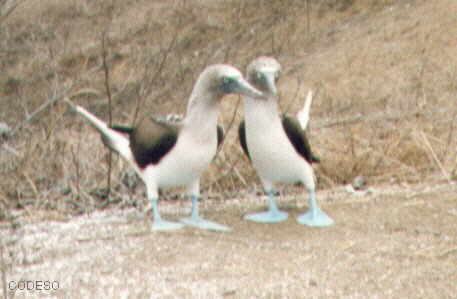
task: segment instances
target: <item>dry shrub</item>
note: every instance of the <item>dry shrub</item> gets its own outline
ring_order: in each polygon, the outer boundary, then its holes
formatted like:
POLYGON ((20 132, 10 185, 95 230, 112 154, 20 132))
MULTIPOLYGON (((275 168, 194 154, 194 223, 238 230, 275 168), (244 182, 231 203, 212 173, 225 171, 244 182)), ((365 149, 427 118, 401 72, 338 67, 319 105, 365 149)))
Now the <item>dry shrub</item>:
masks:
MULTIPOLYGON (((229 62, 243 69, 250 60, 260 55, 273 55, 282 63, 284 71, 280 84, 282 109, 293 115, 299 109, 309 88, 319 89, 313 104, 309 136, 314 150, 323 160, 316 168, 320 189, 349 182, 355 175, 365 175, 372 183, 399 182, 417 182, 436 174, 456 176, 455 99, 457 62, 454 53, 455 28, 448 3, 432 4, 422 1, 334 1, 278 1, 266 0, 244 1, 87 1, 29 0, 3 21, 0 31, 0 66, 5 70, 0 76, 0 119, 15 128, 14 135, 0 140, 0 200, 24 207, 30 200, 35 206, 80 212, 110 203, 135 204, 135 197, 141 198, 144 187, 130 188, 122 181, 126 166, 115 158, 111 201, 104 200, 102 189, 106 187, 107 153, 93 129, 83 120, 68 111, 64 105, 56 102, 29 120, 31 114, 54 97, 64 93, 103 119, 109 119, 101 55, 101 36, 106 31, 113 104, 113 117, 116 123, 130 124, 146 114, 181 113, 185 111, 187 97, 199 72, 210 63, 229 62)), ((230 96, 222 104, 221 123, 229 130, 223 149, 203 177, 203 188, 208 194, 226 196, 259 187, 257 177, 238 145, 236 128, 243 115, 243 106, 238 97, 230 96)))

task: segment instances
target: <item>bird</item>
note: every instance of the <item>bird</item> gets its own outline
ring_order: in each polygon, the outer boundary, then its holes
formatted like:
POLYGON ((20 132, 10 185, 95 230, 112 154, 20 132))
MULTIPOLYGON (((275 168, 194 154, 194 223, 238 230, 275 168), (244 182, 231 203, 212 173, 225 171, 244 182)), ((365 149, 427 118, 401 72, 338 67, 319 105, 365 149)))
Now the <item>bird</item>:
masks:
POLYGON ((281 66, 277 60, 271 57, 262 56, 255 59, 248 65, 246 79, 256 88, 266 95, 264 99, 255 98, 248 95, 243 95, 245 116, 238 129, 238 135, 241 146, 259 177, 265 192, 268 197, 269 211, 245 215, 244 219, 257 222, 270 223, 285 221, 288 217, 288 213, 279 209, 276 202, 276 196, 277 192, 274 188, 275 184, 282 183, 290 184, 301 182, 305 187, 309 196, 309 210, 304 214, 297 217, 299 223, 310 226, 331 226, 334 222, 318 205, 316 199, 316 187, 312 165, 320 161, 318 157, 314 156, 304 131, 308 122, 309 107, 312 99, 312 94, 309 94, 304 108, 299 112, 297 118, 280 113, 276 86, 281 70, 281 66))
POLYGON ((216 64, 206 67, 198 78, 189 97, 185 117, 177 124, 146 117, 133 126, 109 126, 82 107, 74 104, 67 97, 66 101, 79 113, 83 116, 100 132, 104 144, 111 150, 118 153, 122 157, 132 166, 145 184, 147 197, 152 207, 152 231, 177 230, 186 225, 208 230, 223 231, 230 231, 230 228, 202 218, 199 213, 200 187, 200 178, 202 173, 209 165, 216 153, 218 144, 222 139, 222 131, 216 127, 221 99, 228 94, 236 94, 248 96, 254 98, 263 97, 262 93, 250 85, 239 70, 229 64, 216 64), (172 186, 185 186, 187 195, 191 198, 192 204, 190 217, 183 218, 178 222, 166 220, 161 217, 158 206, 159 189, 172 186))

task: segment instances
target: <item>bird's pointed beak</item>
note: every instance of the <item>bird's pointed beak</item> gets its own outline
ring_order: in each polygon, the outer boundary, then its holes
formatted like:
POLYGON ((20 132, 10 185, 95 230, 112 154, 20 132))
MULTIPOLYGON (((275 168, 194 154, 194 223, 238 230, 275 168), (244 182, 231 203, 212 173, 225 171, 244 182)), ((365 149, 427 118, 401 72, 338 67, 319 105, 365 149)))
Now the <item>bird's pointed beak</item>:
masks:
POLYGON ((275 74, 272 72, 266 72, 265 75, 267 88, 269 92, 268 92, 270 96, 274 96, 274 97, 278 95, 277 88, 276 89, 275 74))
POLYGON ((238 82, 238 84, 233 92, 243 95, 254 98, 265 98, 265 94, 258 90, 254 87, 247 81, 243 78, 241 78, 238 82))

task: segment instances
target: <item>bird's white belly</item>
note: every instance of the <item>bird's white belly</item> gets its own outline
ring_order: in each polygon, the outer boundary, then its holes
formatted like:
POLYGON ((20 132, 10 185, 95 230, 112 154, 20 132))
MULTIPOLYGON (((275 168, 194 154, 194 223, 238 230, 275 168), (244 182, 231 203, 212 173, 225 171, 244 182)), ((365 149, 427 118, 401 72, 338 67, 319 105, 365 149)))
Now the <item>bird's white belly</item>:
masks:
POLYGON ((202 172, 208 167, 216 152, 216 145, 214 142, 214 146, 206 144, 205 145, 197 144, 184 144, 178 142, 171 152, 166 155, 160 162, 160 164, 148 166, 146 172, 155 178, 155 181, 159 187, 186 185, 192 184, 194 182, 200 177, 202 172))
POLYGON ((250 134, 247 131, 247 143, 253 166, 257 171, 260 177, 274 183, 293 183, 303 179, 307 162, 297 153, 284 132, 277 130, 272 130, 262 134, 250 134))

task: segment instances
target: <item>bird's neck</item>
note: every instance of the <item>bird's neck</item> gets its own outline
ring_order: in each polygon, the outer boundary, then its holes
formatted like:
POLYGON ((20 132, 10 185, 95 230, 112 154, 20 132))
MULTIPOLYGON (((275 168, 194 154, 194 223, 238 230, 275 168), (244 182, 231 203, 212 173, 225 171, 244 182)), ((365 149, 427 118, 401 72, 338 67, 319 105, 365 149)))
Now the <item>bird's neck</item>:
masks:
POLYGON ((277 99, 272 98, 268 99, 256 99, 248 97, 244 97, 245 115, 245 119, 246 125, 256 125, 262 127, 268 127, 269 125, 273 125, 281 121, 280 119, 278 103, 277 99))
POLYGON ((219 100, 215 98, 218 96, 210 92, 202 93, 194 90, 189 100, 186 115, 183 124, 183 133, 190 134, 195 138, 198 138, 206 142, 208 140, 212 142, 212 139, 216 140, 218 111, 219 109, 219 100))

